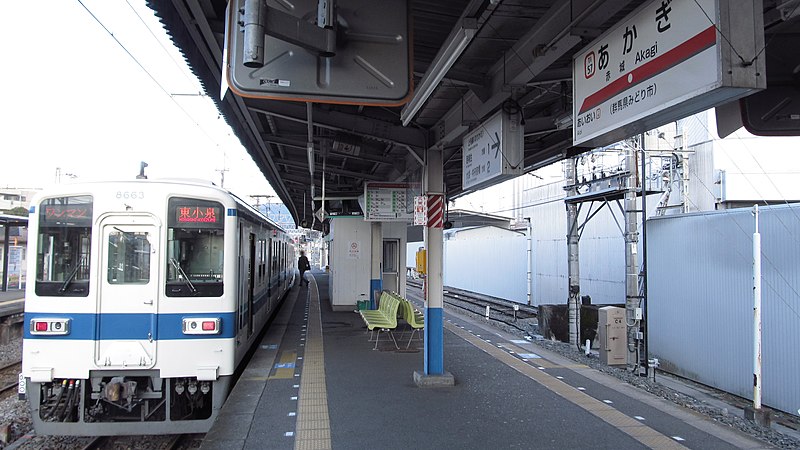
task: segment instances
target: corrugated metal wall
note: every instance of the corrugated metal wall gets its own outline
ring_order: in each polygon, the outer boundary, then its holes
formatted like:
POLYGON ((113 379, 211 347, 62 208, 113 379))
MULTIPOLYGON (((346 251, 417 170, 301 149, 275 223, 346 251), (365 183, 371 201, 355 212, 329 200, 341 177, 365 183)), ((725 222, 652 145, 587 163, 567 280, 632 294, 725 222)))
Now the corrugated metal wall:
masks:
MULTIPOLYGON (((562 181, 537 187, 526 191, 523 200, 526 204, 535 206, 525 208, 524 217, 531 217, 533 224, 534 248, 534 304, 557 304, 566 303, 568 297, 566 227, 565 193, 562 181)), ((581 238, 579 247, 581 295, 590 295, 594 304, 625 303, 624 281, 624 244, 622 234, 614 221, 609 209, 605 208, 589 221, 581 238)), ((582 207, 580 217, 583 221, 589 212, 589 203, 582 207)), ((622 216, 616 204, 612 205, 621 224, 622 216)), ((600 206, 596 203, 594 211, 600 206)))
MULTIPOLYGON (((650 353, 659 359, 664 369, 752 400, 753 307, 752 292, 752 239, 754 220, 750 209, 657 218, 648 222, 648 312, 650 353)), ((760 229, 762 237, 763 399, 765 405, 794 413, 800 408, 800 385, 797 381, 800 371, 800 303, 800 206, 783 206, 761 208, 760 229)))
POLYGON ((474 238, 456 239, 445 240, 444 269, 444 284, 446 285, 522 303, 527 303, 527 290, 526 286, 527 272, 527 237, 518 233, 492 228, 477 229, 474 238), (485 234, 492 229, 490 235, 485 234))

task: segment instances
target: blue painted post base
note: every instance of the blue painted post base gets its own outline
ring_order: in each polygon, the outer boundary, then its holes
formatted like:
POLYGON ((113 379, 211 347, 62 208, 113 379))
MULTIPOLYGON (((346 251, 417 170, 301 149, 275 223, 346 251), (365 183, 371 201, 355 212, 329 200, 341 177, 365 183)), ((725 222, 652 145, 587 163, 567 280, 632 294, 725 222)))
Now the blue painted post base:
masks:
POLYGON ((443 353, 443 308, 427 307, 424 310, 424 374, 436 376, 444 374, 443 353))
POLYGON ((378 304, 379 298, 376 296, 379 296, 382 289, 382 279, 370 279, 370 309, 374 310, 378 308, 378 304))
POLYGON ((418 387, 453 387, 455 384, 454 376, 450 373, 445 371, 443 374, 435 375, 425 374, 419 371, 414 371, 413 377, 415 385, 418 387))

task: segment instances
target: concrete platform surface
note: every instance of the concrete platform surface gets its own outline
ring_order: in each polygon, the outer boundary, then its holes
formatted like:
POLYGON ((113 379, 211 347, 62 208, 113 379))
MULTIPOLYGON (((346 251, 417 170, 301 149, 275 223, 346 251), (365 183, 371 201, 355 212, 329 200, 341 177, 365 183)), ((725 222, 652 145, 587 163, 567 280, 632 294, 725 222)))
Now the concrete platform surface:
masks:
POLYGON ((529 342, 510 337, 462 317, 446 314, 444 368, 455 378, 452 386, 418 388, 413 373, 423 371, 422 343, 417 338, 405 349, 410 333, 394 332, 400 349, 382 333, 377 351, 357 312, 332 312, 327 299, 327 274, 316 272, 310 287, 293 288, 201 448, 206 449, 361 449, 365 448, 408 449, 566 448, 621 449, 649 448, 668 449, 692 448, 701 449, 769 448, 766 444, 656 397, 646 394, 595 370, 543 351, 529 342))

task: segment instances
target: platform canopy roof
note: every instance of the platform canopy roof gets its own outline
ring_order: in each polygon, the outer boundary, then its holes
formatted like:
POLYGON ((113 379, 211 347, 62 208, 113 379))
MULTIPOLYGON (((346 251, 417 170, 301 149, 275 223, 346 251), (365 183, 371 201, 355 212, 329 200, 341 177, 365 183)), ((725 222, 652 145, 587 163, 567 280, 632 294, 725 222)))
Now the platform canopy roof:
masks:
MULTIPOLYGON (((151 6, 223 115, 297 222, 313 222, 312 195, 321 198, 323 165, 325 176, 325 195, 329 198, 351 198, 363 193, 364 181, 421 181, 425 147, 443 147, 446 194, 450 199, 463 194, 461 150, 462 138, 469 129, 501 108, 522 112, 525 121, 524 168, 528 172, 584 150, 572 148, 572 130, 566 125, 572 109, 572 56, 645 2, 641 0, 409 0, 414 87, 421 92, 421 81, 452 57, 456 59, 415 114, 405 118, 402 107, 317 103, 313 104, 313 180, 310 174, 306 142, 308 133, 306 104, 301 102, 245 98, 229 93, 220 100, 227 0, 149 0, 151 6), (454 50, 466 28, 475 32, 463 50, 454 50)), ((793 8, 797 2, 784 0, 763 0, 767 43, 772 33, 791 37, 796 44, 800 26, 793 8)))
POLYGON ((0 226, 28 226, 28 218, 26 217, 17 216, 5 214, 0 214, 0 226))

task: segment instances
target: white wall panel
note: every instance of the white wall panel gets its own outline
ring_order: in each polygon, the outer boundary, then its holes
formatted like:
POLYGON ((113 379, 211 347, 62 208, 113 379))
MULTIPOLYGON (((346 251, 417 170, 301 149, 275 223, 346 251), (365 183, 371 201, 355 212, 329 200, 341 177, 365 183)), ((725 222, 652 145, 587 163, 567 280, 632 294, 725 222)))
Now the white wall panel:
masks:
POLYGON ((501 230, 492 237, 485 235, 481 238, 471 239, 450 239, 445 242, 444 284, 446 285, 522 303, 527 303, 526 279, 527 275, 527 237, 519 234, 501 230))
POLYGON ((330 239, 331 249, 329 257, 331 273, 329 288, 332 307, 336 310, 352 309, 358 300, 369 300, 369 296, 371 273, 371 223, 365 221, 361 218, 336 218, 331 221, 330 239))

